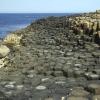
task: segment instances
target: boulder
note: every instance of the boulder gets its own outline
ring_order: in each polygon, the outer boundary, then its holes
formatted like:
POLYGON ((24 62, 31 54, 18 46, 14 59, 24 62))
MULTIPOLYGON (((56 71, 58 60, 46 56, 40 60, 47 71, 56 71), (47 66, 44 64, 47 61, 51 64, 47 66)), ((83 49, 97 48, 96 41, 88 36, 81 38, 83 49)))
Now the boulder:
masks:
POLYGON ((1 45, 0 48, 0 58, 2 58, 6 56, 7 56, 10 51, 10 50, 7 46, 3 45, 1 45))
POLYGON ((92 83, 91 85, 90 83, 86 89, 92 93, 96 95, 100 95, 100 84, 92 83))

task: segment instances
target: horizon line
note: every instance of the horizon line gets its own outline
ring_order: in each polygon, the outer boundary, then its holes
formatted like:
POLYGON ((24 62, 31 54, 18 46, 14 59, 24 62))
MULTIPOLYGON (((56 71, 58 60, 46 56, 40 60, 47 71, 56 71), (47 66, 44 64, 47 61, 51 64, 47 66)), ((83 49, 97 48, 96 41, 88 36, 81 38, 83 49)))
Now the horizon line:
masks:
POLYGON ((1 13, 87 13, 92 12, 96 12, 96 10, 92 10, 90 11, 81 11, 77 12, 75 11, 71 12, 73 11, 69 12, 70 11, 62 12, 55 12, 57 11, 53 12, 55 11, 51 12, 28 12, 22 11, 24 12, 20 11, 22 12, 18 11, 12 12, 0 12, 1 13))

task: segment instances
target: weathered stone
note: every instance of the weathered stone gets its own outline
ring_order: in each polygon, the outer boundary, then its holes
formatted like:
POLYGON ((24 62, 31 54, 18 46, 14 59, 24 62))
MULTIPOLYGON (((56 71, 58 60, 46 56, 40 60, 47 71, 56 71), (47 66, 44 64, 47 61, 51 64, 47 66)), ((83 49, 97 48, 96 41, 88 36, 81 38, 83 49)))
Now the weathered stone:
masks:
POLYGON ((1 45, 0 48, 0 58, 2 58, 6 56, 7 56, 10 51, 10 50, 7 46, 3 45, 1 45))
POLYGON ((70 96, 72 97, 68 97, 67 100, 88 100, 88 99, 84 97, 80 97, 70 96))
POLYGON ((94 95, 92 99, 93 100, 100 100, 100 95, 94 95))
POLYGON ((89 84, 87 88, 88 92, 89 90, 90 92, 95 94, 98 95, 100 94, 100 84, 89 84))
POLYGON ((63 72, 61 71, 54 71, 54 74, 52 75, 57 76, 63 76, 63 72))
POLYGON ((9 100, 6 95, 7 94, 0 91, 0 100, 9 100))
POLYGON ((5 37, 3 43, 4 41, 4 44, 11 46, 15 45, 19 45, 20 43, 20 39, 21 41, 22 36, 19 36, 15 34, 10 34, 5 37))
POLYGON ((22 85, 18 85, 15 87, 19 90, 23 89, 25 87, 22 85))
POLYGON ((45 98, 44 100, 54 100, 53 97, 47 97, 49 98, 45 98))
POLYGON ((85 91, 83 88, 77 87, 75 88, 73 88, 71 94, 73 96, 81 97, 85 97, 89 95, 89 92, 85 91))
POLYGON ((100 29, 100 21, 98 21, 97 24, 97 31, 99 31, 100 29))
POLYGON ((100 40, 100 31, 98 31, 97 34, 100 40))
POLYGON ((84 76, 84 71, 77 68, 75 68, 73 73, 74 73, 75 78, 76 77, 80 77, 84 76))
POLYGON ((0 60, 0 68, 1 68, 7 65, 8 61, 4 59, 6 59, 6 57, 1 59, 0 60))
POLYGON ((57 66, 55 66, 54 70, 57 71, 61 71, 62 69, 62 64, 57 64, 57 66))
POLYGON ((94 72, 92 73, 98 74, 96 75, 100 75, 100 69, 96 69, 92 71, 94 72))
POLYGON ((47 76, 53 75, 53 71, 51 70, 52 71, 47 71, 43 73, 47 76))
POLYGON ((96 80, 100 78, 100 76, 97 74, 91 73, 93 72, 87 72, 89 73, 85 73, 85 77, 89 80, 96 80))
POLYGON ((73 69, 68 69, 67 73, 67 77, 73 77, 74 76, 73 69))
POLYGON ((100 14, 100 10, 96 10, 96 13, 100 14))

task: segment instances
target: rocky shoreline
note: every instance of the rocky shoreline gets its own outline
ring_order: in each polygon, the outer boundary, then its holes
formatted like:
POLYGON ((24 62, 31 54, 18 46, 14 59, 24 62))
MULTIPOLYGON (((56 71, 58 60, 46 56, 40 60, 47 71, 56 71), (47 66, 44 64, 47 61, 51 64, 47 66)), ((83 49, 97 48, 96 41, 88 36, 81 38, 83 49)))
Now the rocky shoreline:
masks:
POLYGON ((67 17, 68 16, 60 17, 49 17, 45 19, 41 19, 34 22, 29 26, 26 28, 12 33, 7 36, 2 42, 0 48, 0 100, 100 100, 100 12, 99 10, 95 11, 97 12, 78 15, 67 17))

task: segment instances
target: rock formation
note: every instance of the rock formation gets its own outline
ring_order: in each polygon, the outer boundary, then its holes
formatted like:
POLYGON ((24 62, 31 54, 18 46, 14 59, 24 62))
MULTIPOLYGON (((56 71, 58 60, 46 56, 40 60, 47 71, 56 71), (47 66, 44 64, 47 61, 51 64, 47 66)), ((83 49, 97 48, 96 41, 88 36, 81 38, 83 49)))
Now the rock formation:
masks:
POLYGON ((51 17, 40 19, 32 23, 26 28, 15 32, 10 34, 5 38, 1 44, 0 49, 0 58, 1 56, 0 63, 0 99, 5 100, 99 100, 100 98, 100 42, 100 24, 99 9, 98 11, 90 13, 74 15, 73 16, 53 17, 51 17))

